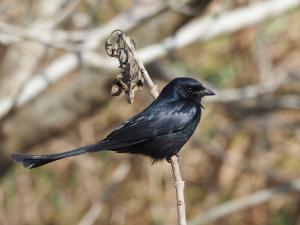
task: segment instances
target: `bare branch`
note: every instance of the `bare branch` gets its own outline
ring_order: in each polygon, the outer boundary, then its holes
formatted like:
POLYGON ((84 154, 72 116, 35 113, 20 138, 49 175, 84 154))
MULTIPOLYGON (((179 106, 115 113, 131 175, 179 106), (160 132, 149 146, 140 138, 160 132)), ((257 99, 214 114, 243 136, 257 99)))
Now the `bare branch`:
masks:
POLYGON ((136 52, 135 48, 132 44, 128 36, 127 38, 126 36, 123 32, 123 38, 125 41, 132 54, 136 61, 140 69, 141 73, 146 81, 147 84, 150 90, 150 93, 154 99, 158 97, 159 95, 157 88, 156 84, 155 86, 154 84, 150 77, 150 76, 144 66, 142 62, 138 56, 136 52))
POLYGON ((171 165, 172 167, 175 184, 177 200, 178 217, 179 223, 181 225, 186 225, 185 203, 184 198, 184 182, 181 177, 180 168, 179 170, 178 160, 176 156, 172 156, 171 159, 171 165))
MULTIPOLYGON (((171 157, 171 164, 175 183, 177 202, 178 215, 179 225, 186 225, 185 205, 184 198, 184 181, 182 180, 178 162, 177 156, 175 155, 171 157)), ((123 33, 122 36, 135 59, 140 69, 140 71, 144 78, 150 90, 151 95, 154 99, 158 97, 159 95, 157 88, 157 87, 153 82, 145 68, 142 62, 139 58, 134 47, 130 38, 128 37, 123 33)))

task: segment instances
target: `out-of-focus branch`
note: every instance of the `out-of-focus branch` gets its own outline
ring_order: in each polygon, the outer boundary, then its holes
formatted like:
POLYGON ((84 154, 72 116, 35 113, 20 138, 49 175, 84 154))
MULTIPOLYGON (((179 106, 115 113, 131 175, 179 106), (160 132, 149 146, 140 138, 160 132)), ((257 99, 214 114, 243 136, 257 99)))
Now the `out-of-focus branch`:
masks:
POLYGON ((29 107, 25 107, 22 112, 11 115, 10 117, 1 124, 3 129, 1 144, 2 153, 8 155, 17 149, 20 149, 25 152, 29 148, 36 143, 40 142, 52 136, 56 133, 61 132, 71 125, 78 121, 78 118, 86 115, 93 111, 97 107, 101 107, 107 103, 109 94, 106 86, 110 76, 98 76, 91 72, 85 76, 81 76, 76 79, 70 80, 63 88, 56 91, 49 95, 42 96, 29 107), (8 125, 10 129, 5 129, 8 125), (23 125, 20 127, 20 122, 23 125), (28 129, 30 126, 30 132, 28 129))
POLYGON ((43 27, 45 28, 52 29, 58 26, 59 25, 69 17, 71 16, 74 11, 75 11, 78 6, 83 0, 72 0, 59 12, 58 12, 56 17, 45 26, 43 27))
MULTIPOLYGON (((242 8, 231 11, 219 17, 213 17, 210 15, 194 20, 183 27, 172 37, 168 37, 161 42, 147 47, 138 52, 142 61, 147 64, 167 54, 171 49, 179 49, 188 45, 196 41, 205 41, 216 36, 226 33, 233 32, 244 27, 252 25, 265 19, 271 16, 276 16, 296 7, 300 5, 300 0, 267 0, 269 1, 258 2, 242 8)), ((65 76, 78 67, 81 61, 75 54, 69 53, 60 57, 53 62, 40 73, 35 75, 33 79, 27 84, 17 101, 17 107, 22 106, 47 88, 53 83, 65 76)), ((88 33, 89 37, 86 41, 84 45, 86 49, 92 49, 110 33, 112 29, 120 27, 125 31, 137 25, 146 18, 151 16, 160 11, 166 6, 160 0, 157 4, 153 4, 152 10, 142 11, 140 6, 135 7, 129 11, 118 16, 104 26, 100 28, 88 33)), ((114 60, 108 60, 97 53, 87 52, 80 55, 80 59, 87 64, 110 70, 116 70, 116 64, 114 60)), ((0 118, 10 111, 12 104, 12 99, 7 98, 0 100, 0 118)))
MULTIPOLYGON (((240 170, 243 171, 259 174, 272 180, 278 182, 283 182, 285 181, 283 177, 278 174, 276 174, 274 170, 270 169, 266 169, 259 165, 252 166, 250 163, 239 163, 238 158, 238 156, 234 153, 227 153, 220 147, 218 143, 212 141, 212 142, 209 143, 209 147, 208 145, 206 149, 204 146, 203 151, 204 151, 208 154, 222 161, 232 167, 240 170)), ((195 143, 203 146, 203 144, 206 145, 205 143, 201 143, 201 141, 194 139, 195 143)))
MULTIPOLYGON (((262 31, 260 31, 258 35, 257 42, 256 40, 257 55, 256 59, 260 75, 260 82, 264 82, 270 79, 272 74, 273 69, 272 60, 270 57, 270 55, 268 53, 266 44, 264 38, 264 32, 262 31)), ((259 30, 262 30, 261 25, 259 30)))
POLYGON ((167 0, 167 3, 168 5, 172 10, 185 15, 190 16, 197 16, 198 12, 199 14, 198 10, 194 8, 187 5, 187 2, 188 4, 189 0, 179 0, 181 1, 175 0, 167 0))
MULTIPOLYGON (((96 57, 95 54, 88 52, 80 55, 72 53, 67 53, 60 57, 50 64, 42 71, 34 76, 31 80, 27 82, 19 96, 15 97, 8 97, 0 99, 0 119, 4 117, 14 107, 19 108, 38 95, 52 84, 68 74, 78 68, 82 61, 86 62, 90 62, 98 65, 105 66, 108 60, 100 60, 103 58, 96 57)), ((103 26, 92 31, 87 34, 83 47, 85 49, 93 49, 110 34, 111 30, 120 27, 125 31, 131 29, 139 24, 146 19, 154 15, 162 10, 166 7, 164 1, 159 0, 147 3, 148 4, 138 4, 129 10, 122 13, 103 26)), ((117 68, 116 63, 111 63, 115 69, 117 68)))
MULTIPOLYGON (((38 26, 38 28, 27 29, 9 24, 1 23, 0 21, 0 43, 9 44, 21 41, 26 40, 34 41, 44 45, 54 47, 52 48, 60 49, 68 51, 81 51, 81 48, 79 46, 66 41, 66 33, 61 31, 51 31, 48 29, 44 30, 38 26)), ((50 22, 49 25, 47 24, 45 25, 51 26, 50 22)))
MULTIPOLYGON (((7 44, 22 41, 22 39, 27 39, 59 48, 63 48, 63 46, 73 46, 67 43, 70 42, 82 42, 81 46, 76 50, 85 51, 90 51, 95 49, 105 38, 113 30, 122 27, 122 30, 128 30, 138 25, 143 21, 167 8, 165 1, 159 0, 153 0, 146 3, 136 4, 131 8, 123 12, 101 27, 85 31, 70 31, 70 32, 59 30, 51 30, 57 22, 58 23, 68 15, 64 15, 55 22, 43 24, 37 27, 24 28, 4 23, 0 23, 0 42, 7 44)), ((70 14, 81 0, 78 0, 71 4, 69 9, 65 11, 70 14)))
POLYGON ((247 196, 236 199, 223 204, 212 209, 205 213, 201 212, 201 215, 189 221, 188 225, 200 225, 210 223, 218 219, 220 219, 232 213, 242 210, 264 203, 281 194, 284 194, 295 191, 300 191, 300 179, 273 188, 261 190, 247 196))
POLYGON ((217 93, 217 96, 211 99, 207 100, 213 102, 218 102, 222 103, 229 102, 241 101, 242 100, 254 98, 263 95, 267 94, 272 93, 278 89, 279 88, 295 80, 299 80, 300 78, 300 74, 299 74, 292 72, 287 72, 282 71, 277 72, 273 72, 277 75, 272 79, 253 85, 249 85, 241 88, 237 88, 222 90, 217 93))
POLYGON ((108 201, 113 193, 120 184, 126 177, 129 171, 130 167, 128 163, 124 163, 120 164, 111 177, 110 182, 102 193, 100 198, 96 201, 86 213, 83 217, 78 224, 79 225, 93 225, 98 217, 99 217, 105 205, 108 201))
POLYGON ((266 1, 254 3, 239 9, 233 10, 221 16, 217 16, 217 17, 210 15, 197 19, 189 23, 180 29, 178 31, 174 36, 166 38, 166 39, 159 43, 151 45, 143 49, 140 54, 144 62, 150 62, 157 58, 164 56, 169 53, 170 50, 182 48, 196 41, 206 41, 212 38, 226 33, 230 33, 259 22, 272 16, 276 16, 281 14, 300 5, 300 0, 268 0, 266 1))
MULTIPOLYGON (((217 95, 211 98, 205 99, 205 101, 216 103, 231 103, 240 102, 244 100, 259 100, 260 101, 252 101, 254 106, 261 108, 269 109, 274 108, 281 108, 296 109, 300 107, 300 103, 299 98, 296 94, 287 94, 273 95, 277 91, 284 87, 284 86, 289 85, 295 82, 300 82, 300 71, 288 68, 283 65, 279 65, 269 74, 271 78, 259 82, 259 83, 236 88, 220 89, 213 87, 210 83, 203 81, 202 82, 205 86, 209 87, 217 92, 217 95)), ((158 65, 165 75, 165 79, 173 79, 176 77, 173 70, 164 66, 165 65, 158 65)), ((243 106, 240 104, 236 106, 243 106)), ((246 103, 250 103, 249 101, 246 103)))
POLYGON ((75 47, 66 41, 71 41, 73 35, 69 32, 59 31, 53 29, 69 17, 75 10, 82 0, 74 0, 61 10, 58 15, 49 21, 37 21, 32 27, 28 28, 24 28, 5 23, 1 22, 0 25, 0 43, 5 44, 9 44, 17 42, 24 40, 31 40, 45 45, 63 49, 71 51, 74 51, 75 47))
POLYGON ((299 110, 300 106, 300 99, 299 95, 295 95, 297 94, 293 95, 285 95, 272 98, 263 98, 262 101, 263 102, 262 105, 266 105, 270 107, 284 108, 288 109, 292 109, 299 110))
MULTIPOLYGON (((61 48, 62 44, 71 45, 67 42, 83 42, 85 35, 84 31, 65 31, 56 29, 54 30, 47 28, 48 24, 45 24, 45 29, 43 24, 36 27, 25 28, 10 24, 1 22, 0 25, 0 44, 12 44, 20 42, 25 40, 29 40, 37 42, 43 44, 55 47, 56 48, 61 48)), ((85 31, 87 33, 93 33, 96 29, 85 31)))
MULTIPOLYGON (((49 47, 52 43, 51 40, 57 40, 54 36, 49 40, 42 38, 46 37, 42 31, 33 33, 33 37, 35 35, 40 41, 43 45, 34 45, 34 43, 26 43, 22 45, 19 45, 22 50, 23 54, 22 55, 24 59, 21 60, 18 66, 20 68, 16 72, 14 77, 21 77, 23 74, 22 80, 19 85, 17 82, 14 86, 14 90, 13 93, 10 93, 10 99, 9 104, 10 108, 7 112, 8 115, 10 111, 13 111, 22 92, 25 87, 30 80, 30 77, 34 75, 34 71, 40 66, 47 57, 49 52, 49 47), (27 51, 26 52, 26 48, 31 50, 27 51), (26 63, 22 62, 24 61, 29 61, 26 63), (28 54, 31 57, 27 57, 28 54), (35 52, 35 54, 31 53, 35 52)), ((53 18, 46 21, 37 21, 31 26, 39 29, 45 29, 52 30, 66 19, 71 15, 82 0, 76 0, 72 1, 64 7, 53 18)), ((0 30, 4 31, 5 33, 18 34, 18 37, 22 37, 25 39, 29 38, 30 40, 32 34, 27 30, 3 23, 0 23, 0 30)), ((74 47, 65 44, 58 46, 64 49, 69 49, 73 50, 74 47)), ((1 38, 1 32, 0 35, 1 38)))
MULTIPOLYGON (((206 16, 193 20, 178 30, 175 35, 166 38, 160 42, 146 47, 138 51, 141 59, 146 64, 166 55, 172 50, 176 49, 180 49, 197 41, 206 41, 220 35, 237 31, 238 30, 262 21, 267 18, 277 16, 297 7, 300 5, 300 0, 268 0, 266 1, 254 3, 216 16, 214 12, 206 16)), ((113 60, 107 60, 104 69, 111 70, 115 70, 115 65, 113 60)), ((100 59, 104 57, 98 55, 93 56, 100 59)), ((102 68, 102 62, 98 66, 102 68)), ((91 65, 97 66, 96 62, 91 65)))

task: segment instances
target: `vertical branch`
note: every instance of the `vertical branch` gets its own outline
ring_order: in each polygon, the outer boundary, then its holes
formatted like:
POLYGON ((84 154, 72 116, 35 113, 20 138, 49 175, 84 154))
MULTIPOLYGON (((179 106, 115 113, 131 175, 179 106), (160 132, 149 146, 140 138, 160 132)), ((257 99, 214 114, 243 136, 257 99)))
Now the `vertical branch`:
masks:
MULTIPOLYGON (((184 196, 184 181, 182 180, 179 166, 177 156, 175 155, 171 157, 171 163, 176 191, 177 203, 178 215, 179 225, 186 225, 185 205, 184 196)), ((130 38, 128 37, 123 33, 122 32, 122 37, 133 56, 135 60, 139 67, 140 71, 146 82, 150 90, 150 93, 154 99, 158 97, 159 95, 157 87, 153 82, 145 68, 142 62, 137 55, 135 48, 130 38)))
POLYGON ((140 71, 146 82, 150 90, 150 93, 154 99, 158 97, 159 95, 157 87, 153 82, 144 66, 142 62, 137 55, 134 45, 132 43, 131 39, 128 37, 123 33, 122 32, 122 37, 126 44, 133 56, 140 69, 140 71))
POLYGON ((171 163, 176 190, 177 203, 178 215, 179 225, 186 225, 185 205, 184 196, 184 181, 182 180, 180 171, 177 157, 176 156, 172 156, 171 159, 171 163))

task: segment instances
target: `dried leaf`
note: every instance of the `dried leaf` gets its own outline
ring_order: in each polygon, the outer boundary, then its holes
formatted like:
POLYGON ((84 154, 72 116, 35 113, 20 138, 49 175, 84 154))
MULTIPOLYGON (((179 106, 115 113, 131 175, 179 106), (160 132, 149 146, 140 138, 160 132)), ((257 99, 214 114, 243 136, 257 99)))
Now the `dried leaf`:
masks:
MULTIPOLYGON (((117 58, 119 62, 119 67, 121 71, 121 74, 117 76, 113 86, 111 92, 113 96, 117 96, 124 92, 126 96, 129 103, 132 103, 135 95, 135 92, 142 89, 144 83, 144 79, 136 62, 136 60, 131 53, 124 39, 124 38, 128 38, 121 31, 117 30, 110 35, 105 44, 106 51, 109 56, 117 58)), ((132 45, 135 47, 134 40, 130 39, 132 45)))

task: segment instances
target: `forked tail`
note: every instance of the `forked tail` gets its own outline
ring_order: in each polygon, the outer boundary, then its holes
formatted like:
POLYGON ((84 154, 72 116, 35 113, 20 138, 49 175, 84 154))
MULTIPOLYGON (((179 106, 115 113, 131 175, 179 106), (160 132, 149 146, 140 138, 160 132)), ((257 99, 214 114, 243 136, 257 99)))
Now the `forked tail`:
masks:
POLYGON ((37 167, 47 164, 51 162, 65 158, 74 156, 84 154, 88 152, 92 152, 99 151, 103 150, 101 142, 94 144, 85 146, 69 151, 55 154, 45 155, 33 155, 21 153, 12 154, 12 159, 19 163, 22 163, 24 167, 31 169, 37 167))

